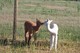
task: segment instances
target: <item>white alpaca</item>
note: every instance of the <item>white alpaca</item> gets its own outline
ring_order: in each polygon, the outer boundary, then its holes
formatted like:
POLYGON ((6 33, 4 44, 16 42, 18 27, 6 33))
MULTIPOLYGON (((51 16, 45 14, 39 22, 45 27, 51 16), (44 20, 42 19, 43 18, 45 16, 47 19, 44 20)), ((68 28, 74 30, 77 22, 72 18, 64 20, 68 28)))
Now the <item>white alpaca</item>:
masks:
POLYGON ((57 50, 57 46, 58 34, 58 25, 52 22, 54 20, 48 20, 43 23, 47 26, 49 32, 50 32, 51 35, 50 40, 50 49, 51 51, 54 45, 56 52, 57 50))

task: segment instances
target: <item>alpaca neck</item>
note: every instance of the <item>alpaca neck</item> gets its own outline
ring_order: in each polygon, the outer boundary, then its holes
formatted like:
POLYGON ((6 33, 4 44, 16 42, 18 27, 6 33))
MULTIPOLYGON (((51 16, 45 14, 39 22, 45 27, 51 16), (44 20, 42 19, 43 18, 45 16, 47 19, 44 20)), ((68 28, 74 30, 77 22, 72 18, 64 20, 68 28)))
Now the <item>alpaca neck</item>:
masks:
POLYGON ((51 33, 52 31, 52 29, 50 27, 50 23, 52 22, 48 23, 48 29, 51 33))
POLYGON ((49 32, 54 33, 58 33, 58 28, 57 24, 53 24, 54 27, 52 28, 50 28, 50 23, 48 23, 48 28, 49 32))
POLYGON ((41 26, 37 25, 34 27, 35 31, 38 31, 40 27, 41 26))

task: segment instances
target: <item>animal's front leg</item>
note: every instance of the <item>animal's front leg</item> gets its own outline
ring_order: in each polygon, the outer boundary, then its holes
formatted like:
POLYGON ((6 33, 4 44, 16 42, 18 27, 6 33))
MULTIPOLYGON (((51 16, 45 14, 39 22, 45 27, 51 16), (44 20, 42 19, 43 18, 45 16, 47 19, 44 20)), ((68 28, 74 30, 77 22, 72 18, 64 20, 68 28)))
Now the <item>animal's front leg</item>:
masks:
POLYGON ((34 42, 36 42, 37 38, 37 33, 35 33, 34 36, 34 42))
POLYGON ((36 46, 37 42, 37 33, 34 33, 33 38, 34 36, 34 42, 33 42, 36 46))
POLYGON ((50 49, 51 51, 54 45, 54 35, 51 34, 50 41, 50 49))

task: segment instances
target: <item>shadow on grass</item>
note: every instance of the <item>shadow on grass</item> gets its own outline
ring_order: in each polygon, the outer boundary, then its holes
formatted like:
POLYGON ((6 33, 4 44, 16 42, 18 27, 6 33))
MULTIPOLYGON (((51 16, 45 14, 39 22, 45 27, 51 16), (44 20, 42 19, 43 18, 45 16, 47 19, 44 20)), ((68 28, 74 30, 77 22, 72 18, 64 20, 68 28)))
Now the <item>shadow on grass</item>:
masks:
POLYGON ((15 39, 14 43, 12 39, 2 38, 0 38, 0 45, 1 45, 5 46, 10 45, 14 47, 25 47, 26 45, 24 41, 16 40, 15 39))
MULTIPOLYGON (((0 38, 0 45, 3 46, 8 46, 9 45, 16 48, 19 47, 26 47, 27 45, 24 40, 20 41, 22 40, 15 40, 14 43, 12 39, 2 38, 0 38)), ((34 45, 38 48, 39 47, 44 47, 49 46, 49 41, 45 40, 44 41, 40 40, 42 41, 38 40, 37 43, 33 43, 30 45, 34 45)))

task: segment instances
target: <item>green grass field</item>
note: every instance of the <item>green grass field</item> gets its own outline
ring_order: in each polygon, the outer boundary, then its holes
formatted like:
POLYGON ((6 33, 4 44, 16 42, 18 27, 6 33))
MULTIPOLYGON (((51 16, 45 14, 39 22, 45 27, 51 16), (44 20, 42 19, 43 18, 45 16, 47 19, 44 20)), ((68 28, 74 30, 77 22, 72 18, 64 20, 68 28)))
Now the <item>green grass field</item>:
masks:
MULTIPOLYGON (((49 51, 49 42, 50 38, 49 40, 50 35, 45 26, 44 25, 42 26, 41 27, 37 35, 38 37, 37 41, 38 41, 36 46, 32 43, 31 44, 31 47, 29 48, 23 44, 24 42, 24 25, 23 25, 26 20, 30 20, 35 22, 37 17, 39 19, 42 21, 45 21, 47 19, 51 19, 56 23, 57 23, 59 27, 58 42, 58 53, 80 53, 80 2, 72 1, 61 1, 45 0, 18 0, 18 10, 17 25, 16 40, 17 38, 16 44, 12 45, 14 44, 10 44, 12 43, 10 42, 13 36, 12 37, 13 27, 13 2, 12 4, 8 4, 4 5, 5 6, 1 9, 3 10, 0 10, 0 53, 55 53, 54 49, 51 51, 49 51), (4 43, 4 42, 6 39, 10 41, 7 41, 7 43, 4 43), (6 44, 8 45, 5 45, 6 44)), ((33 38, 32 37, 32 41, 30 41, 33 42, 33 38)))

